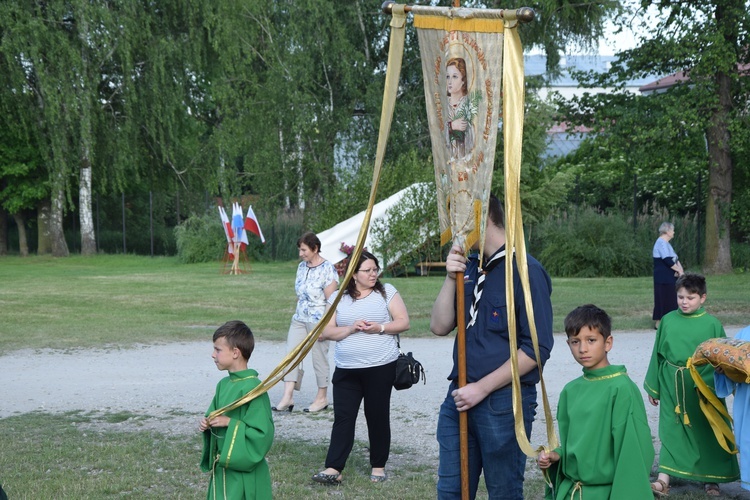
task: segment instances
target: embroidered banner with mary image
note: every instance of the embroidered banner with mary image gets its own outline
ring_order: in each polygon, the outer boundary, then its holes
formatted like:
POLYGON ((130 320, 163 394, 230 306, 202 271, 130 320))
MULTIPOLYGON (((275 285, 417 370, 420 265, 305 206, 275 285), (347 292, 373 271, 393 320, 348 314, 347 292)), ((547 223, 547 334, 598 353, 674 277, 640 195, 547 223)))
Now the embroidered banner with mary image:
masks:
POLYGON ((478 241, 483 241, 495 154, 500 107, 503 53, 503 20, 450 17, 443 15, 414 15, 414 25, 418 31, 425 88, 425 96, 435 170, 442 245, 452 240, 467 250, 478 241))

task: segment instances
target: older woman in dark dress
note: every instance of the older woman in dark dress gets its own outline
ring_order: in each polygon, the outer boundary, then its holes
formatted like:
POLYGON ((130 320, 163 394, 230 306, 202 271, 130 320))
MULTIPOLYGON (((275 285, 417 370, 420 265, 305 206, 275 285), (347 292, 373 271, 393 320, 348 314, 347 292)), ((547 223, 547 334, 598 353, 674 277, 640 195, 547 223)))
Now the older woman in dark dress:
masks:
POLYGON ((682 275, 684 271, 676 253, 669 242, 674 236, 674 225, 669 222, 663 222, 659 228, 659 235, 653 247, 654 308, 652 317, 657 328, 663 316, 669 312, 677 309, 677 305, 675 285, 678 277, 682 275))

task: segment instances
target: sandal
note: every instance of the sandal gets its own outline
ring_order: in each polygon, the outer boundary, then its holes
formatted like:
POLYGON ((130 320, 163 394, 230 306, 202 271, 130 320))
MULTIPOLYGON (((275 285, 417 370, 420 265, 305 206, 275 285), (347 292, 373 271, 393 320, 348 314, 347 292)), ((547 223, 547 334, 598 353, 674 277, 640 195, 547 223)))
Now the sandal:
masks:
POLYGON ((370 477, 371 482, 377 483, 386 481, 389 477, 386 475, 377 475, 371 474, 370 477))
POLYGON ((342 477, 341 473, 331 474, 325 474, 324 472, 320 472, 312 476, 312 480, 319 483, 323 484, 334 485, 339 485, 342 481, 342 477))
POLYGON ((669 485, 660 479, 656 479, 655 481, 650 483, 652 492, 655 496, 660 497, 664 497, 669 496, 669 489, 670 489, 669 485), (658 485, 659 489, 656 489, 658 485))
POLYGON ((716 483, 704 483, 704 490, 707 496, 720 496, 720 489, 718 484, 716 483))

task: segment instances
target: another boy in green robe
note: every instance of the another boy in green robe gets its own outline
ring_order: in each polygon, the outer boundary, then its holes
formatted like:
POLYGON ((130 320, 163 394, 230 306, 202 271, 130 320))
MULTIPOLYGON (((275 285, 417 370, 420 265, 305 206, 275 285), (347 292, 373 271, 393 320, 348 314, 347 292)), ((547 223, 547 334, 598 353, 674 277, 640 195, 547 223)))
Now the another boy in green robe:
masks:
MULTIPOLYGON (((272 485, 269 469, 265 457, 273 444, 274 428, 269 397, 265 393, 246 404, 210 420, 204 417, 200 420, 199 428, 203 435, 204 443, 201 468, 204 472, 211 472, 207 499, 254 499, 263 500, 272 498, 272 485)), ((212 357, 219 370, 226 370, 230 373, 217 384, 215 395, 206 413, 206 417, 213 411, 235 401, 260 384, 257 371, 247 368, 249 359, 254 349, 254 338, 250 329, 242 321, 230 321, 219 328, 213 335, 214 347, 212 357)))
POLYGON ((649 474, 655 455, 643 399, 636 385, 628 376, 624 366, 610 364, 607 356, 613 344, 611 333, 611 320, 606 312, 592 304, 579 307, 569 313, 564 322, 568 345, 574 358, 583 368, 583 376, 567 383, 560 396, 557 413, 561 445, 553 451, 540 453, 538 460, 540 468, 549 470, 551 485, 546 491, 546 499, 629 500, 651 498, 652 494, 649 482, 649 474))
MULTIPOLYGON (((651 359, 643 385, 651 404, 656 406, 662 403, 659 412, 659 436, 661 443, 657 480, 651 486, 657 496, 668 495, 670 476, 703 482, 705 491, 710 496, 720 496, 718 483, 732 482, 740 478, 736 456, 728 453, 720 446, 708 421, 701 410, 694 382, 686 366, 687 359, 691 358, 699 344, 709 339, 726 337, 723 327, 717 319, 706 312, 702 306, 706 299, 706 281, 703 276, 687 272, 676 281, 677 300, 679 309, 664 316, 657 331, 651 359)), ((708 386, 714 390, 714 368, 709 364, 697 368, 708 386)))

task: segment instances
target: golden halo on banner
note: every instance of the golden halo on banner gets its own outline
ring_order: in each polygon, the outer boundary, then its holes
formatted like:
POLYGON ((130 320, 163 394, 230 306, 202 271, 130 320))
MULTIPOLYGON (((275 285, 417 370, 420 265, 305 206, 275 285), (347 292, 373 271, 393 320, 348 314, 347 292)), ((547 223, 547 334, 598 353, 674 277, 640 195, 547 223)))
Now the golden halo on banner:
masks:
POLYGON ((471 93, 473 89, 473 85, 476 80, 476 74, 473 54, 465 44, 459 40, 452 40, 449 44, 448 49, 445 53, 445 63, 441 69, 444 83, 446 76, 446 69, 449 61, 458 58, 463 59, 466 65, 467 95, 471 93))

